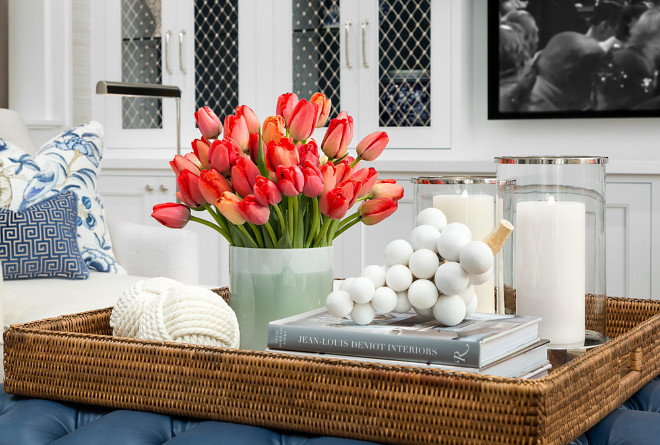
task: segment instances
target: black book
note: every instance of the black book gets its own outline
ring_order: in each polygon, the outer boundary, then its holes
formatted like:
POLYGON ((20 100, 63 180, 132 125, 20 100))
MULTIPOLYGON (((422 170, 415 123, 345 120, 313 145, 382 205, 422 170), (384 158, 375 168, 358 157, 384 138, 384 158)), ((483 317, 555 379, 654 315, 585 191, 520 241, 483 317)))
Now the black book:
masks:
POLYGON ((381 314, 369 325, 361 326, 346 318, 337 318, 330 315, 324 307, 316 310, 283 319, 270 322, 268 329, 268 348, 272 349, 333 354, 448 365, 472 368, 482 368, 538 341, 538 327, 539 317, 474 313, 454 327, 445 327, 435 320, 412 313, 399 314, 395 313, 381 314))

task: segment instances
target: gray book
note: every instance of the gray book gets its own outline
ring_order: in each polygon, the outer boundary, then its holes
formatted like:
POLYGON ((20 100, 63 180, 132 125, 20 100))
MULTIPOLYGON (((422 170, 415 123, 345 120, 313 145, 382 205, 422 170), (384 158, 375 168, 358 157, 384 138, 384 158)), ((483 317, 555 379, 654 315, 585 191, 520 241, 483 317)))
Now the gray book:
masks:
POLYGON ((399 314, 395 313, 381 314, 369 325, 361 326, 346 318, 337 318, 330 315, 324 307, 316 310, 283 319, 270 322, 268 328, 268 348, 273 349, 306 352, 314 352, 449 365, 471 368, 482 368, 538 341, 538 327, 539 317, 474 313, 454 327, 445 327, 435 320, 412 313, 399 314))

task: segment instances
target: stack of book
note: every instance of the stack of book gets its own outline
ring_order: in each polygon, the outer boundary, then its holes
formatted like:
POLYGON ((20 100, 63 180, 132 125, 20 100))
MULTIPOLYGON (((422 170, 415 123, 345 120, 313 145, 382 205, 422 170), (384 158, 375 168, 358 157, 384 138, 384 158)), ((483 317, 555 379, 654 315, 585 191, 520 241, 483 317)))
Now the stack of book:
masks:
POLYGON ((364 326, 357 325, 350 319, 333 317, 323 308, 287 318, 270 322, 268 329, 268 350, 308 355, 411 366, 423 366, 503 377, 518 378, 536 378, 546 375, 550 367, 547 357, 547 341, 538 338, 538 317, 474 313, 456 326, 444 327, 434 320, 411 313, 400 314, 392 313, 378 315, 371 324, 364 326))

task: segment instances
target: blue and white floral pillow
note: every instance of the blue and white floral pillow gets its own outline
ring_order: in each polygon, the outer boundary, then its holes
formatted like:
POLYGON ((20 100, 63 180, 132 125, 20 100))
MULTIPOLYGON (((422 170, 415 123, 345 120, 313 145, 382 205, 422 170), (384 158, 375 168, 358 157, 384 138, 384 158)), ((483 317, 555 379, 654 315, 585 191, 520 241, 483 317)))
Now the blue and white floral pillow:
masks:
POLYGON ((78 199, 77 234, 78 244, 83 258, 89 269, 105 272, 125 274, 125 270, 116 262, 106 224, 102 201, 97 192, 97 185, 103 146, 103 130, 100 123, 93 121, 56 136, 41 147, 35 156, 31 156, 11 143, 0 138, 0 207, 16 211, 21 211, 42 200, 67 190, 75 193, 78 199))

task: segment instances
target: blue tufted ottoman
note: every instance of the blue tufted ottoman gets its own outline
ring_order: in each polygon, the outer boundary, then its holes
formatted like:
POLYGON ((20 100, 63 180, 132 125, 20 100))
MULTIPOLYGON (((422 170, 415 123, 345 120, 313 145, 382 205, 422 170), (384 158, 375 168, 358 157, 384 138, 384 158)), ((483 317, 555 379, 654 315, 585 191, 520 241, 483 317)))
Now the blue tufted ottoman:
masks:
MULTIPOLYGON (((330 437, 319 437, 271 430, 264 428, 222 422, 175 418, 169 416, 137 411, 117 410, 13 396, 4 392, 4 388, 0 386, 0 445, 162 445, 260 444, 285 445, 351 445, 367 444, 367 442, 330 437)), ((656 378, 590 430, 572 443, 576 445, 603 445, 608 444, 627 445, 660 445, 660 378, 656 378)))

